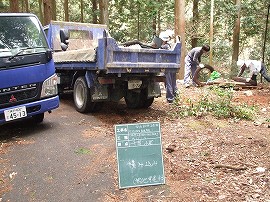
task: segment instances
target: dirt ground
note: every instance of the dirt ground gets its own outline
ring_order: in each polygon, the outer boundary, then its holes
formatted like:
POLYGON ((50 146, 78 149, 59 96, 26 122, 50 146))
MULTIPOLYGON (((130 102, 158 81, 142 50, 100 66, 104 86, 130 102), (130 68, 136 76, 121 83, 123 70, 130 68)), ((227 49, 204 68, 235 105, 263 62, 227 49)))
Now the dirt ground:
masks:
MULTIPOLYGON (((256 89, 245 89, 234 91, 234 96, 233 101, 236 103, 245 103, 258 106, 259 110, 255 119, 251 121, 232 119, 218 119, 211 116, 179 118, 170 115, 174 109, 172 104, 167 104, 164 93, 161 98, 156 99, 151 107, 146 110, 133 110, 127 109, 124 103, 119 103, 116 109, 107 108, 107 117, 102 114, 96 114, 97 118, 102 119, 102 125, 87 131, 84 135, 89 137, 93 137, 103 135, 114 137, 114 124, 159 121, 161 126, 164 166, 165 172, 166 184, 162 185, 118 190, 118 178, 116 157, 113 153, 106 158, 106 164, 110 165, 114 169, 115 187, 115 192, 104 193, 103 201, 180 201, 184 202, 197 201, 238 201, 255 202, 259 201, 270 202, 270 128, 270 88, 266 86, 256 89)), ((203 88, 198 88, 192 87, 187 89, 179 85, 180 96, 193 98, 199 95, 203 92, 203 88)), ((100 158, 100 161, 96 160, 95 165, 104 165, 104 159, 100 158)), ((4 152, 3 143, 0 152, 4 152)))
MULTIPOLYGON (((193 117, 183 118, 172 118, 168 115, 173 109, 172 105, 166 103, 165 96, 156 100, 149 110, 140 113, 128 110, 124 107, 119 106, 119 112, 112 120, 110 116, 105 118, 104 122, 109 128, 112 122, 125 123, 157 121, 161 123, 164 163, 165 169, 166 185, 150 189, 148 188, 133 188, 124 190, 119 193, 112 194, 108 194, 105 201, 255 201, 270 201, 270 163, 269 159, 270 155, 270 88, 265 86, 257 89, 243 89, 234 91, 234 103, 245 103, 258 106, 259 110, 258 114, 253 121, 249 121, 230 119, 217 119, 211 116, 197 118, 193 117)), ((186 89, 180 86, 180 96, 193 97, 202 93, 203 88, 192 88, 186 89)), ((117 169, 114 174, 117 181, 117 169)), ((115 164, 116 160, 112 159, 111 163, 115 164)), ((113 130, 109 132, 113 135, 113 130)))

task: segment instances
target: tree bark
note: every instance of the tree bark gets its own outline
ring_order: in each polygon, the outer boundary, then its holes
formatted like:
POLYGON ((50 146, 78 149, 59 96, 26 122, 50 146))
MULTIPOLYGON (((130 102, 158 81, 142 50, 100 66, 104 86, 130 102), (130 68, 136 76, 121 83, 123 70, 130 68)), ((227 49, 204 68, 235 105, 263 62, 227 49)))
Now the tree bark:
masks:
POLYGON ((159 33, 161 32, 161 9, 162 5, 161 4, 161 0, 157 0, 159 7, 157 10, 156 19, 156 32, 159 33))
POLYGON ((137 39, 140 40, 140 4, 137 0, 136 5, 137 3, 137 39))
POLYGON ((44 20, 43 9, 43 0, 39 0, 39 18, 41 23, 44 24, 44 20))
POLYGON ((29 8, 29 4, 28 0, 25 0, 25 9, 28 14, 30 12, 29 8))
POLYGON ((69 19, 69 9, 68 0, 64 0, 64 7, 65 17, 65 21, 67 21, 68 23, 69 19))
POLYGON ((82 0, 80 2, 81 19, 80 21, 83 23, 84 21, 84 13, 83 15, 84 7, 84 1, 82 0))
POLYGON ((44 25, 46 25, 50 23, 52 19, 52 9, 51 0, 43 0, 44 12, 44 25))
MULTIPOLYGON (((158 23, 159 17, 159 12, 160 8, 159 10, 156 6, 152 5, 152 8, 150 7, 151 10, 154 11, 152 17, 152 33, 153 35, 157 35, 157 30, 159 22, 158 23)), ((160 0, 157 0, 157 4, 160 5, 160 0)), ((159 31, 158 33, 160 33, 159 31)))
POLYGON ((108 0, 99 0, 99 4, 100 16, 100 24, 106 24, 107 26, 109 25, 108 16, 108 0))
POLYGON ((52 20, 56 20, 56 1, 54 0, 51 1, 52 11, 52 20))
POLYGON ((29 5, 28 0, 23 0, 22 3, 21 11, 24 12, 29 13, 29 5))
POLYGON ((194 29, 194 34, 193 32, 191 42, 192 48, 197 47, 198 39, 198 35, 197 30, 198 32, 197 28, 197 24, 199 20, 199 16, 198 5, 199 0, 193 0, 193 17, 192 21, 194 29))
POLYGON ((214 17, 214 0, 211 0, 211 7, 210 22, 210 38, 209 36, 210 40, 210 47, 209 62, 210 66, 212 66, 213 60, 213 43, 214 27, 214 21, 213 23, 214 17))
POLYGON ((18 13, 19 11, 19 0, 11 0, 9 1, 10 3, 10 12, 13 13, 18 13))
POLYGON ((233 45, 232 43, 233 49, 232 59, 231 70, 231 76, 235 75, 237 72, 237 68, 236 63, 238 59, 239 51, 239 44, 240 32, 240 28, 241 10, 241 0, 235 0, 235 5, 238 9, 237 10, 237 17, 235 21, 234 29, 233 34, 233 45))
MULTIPOLYGON (((156 12, 158 12, 157 17, 157 22, 158 20, 157 24, 158 23, 157 27, 158 25, 157 30, 158 28, 157 32, 160 33, 161 31, 161 16, 160 12, 161 14, 160 9, 156 12)), ((159 1, 160 3, 160 0, 159 1)))
POLYGON ((97 0, 92 0, 92 13, 93 23, 96 24, 98 23, 97 14, 98 7, 97 6, 97 0))
POLYGON ((186 53, 185 38, 185 0, 175 0, 175 32, 176 36, 180 36, 181 38, 181 45, 182 43, 181 52, 181 56, 180 67, 181 67, 177 77, 181 80, 184 76, 184 67, 185 63, 184 61, 186 53))
POLYGON ((269 15, 270 5, 269 3, 268 8, 267 14, 266 21, 265 31, 264 38, 263 48, 262 53, 263 51, 262 56, 262 61, 264 64, 265 60, 265 50, 266 44, 268 33, 268 29, 269 15))
POLYGON ((157 16, 153 16, 152 26, 153 34, 155 34, 156 36, 157 24, 157 16))

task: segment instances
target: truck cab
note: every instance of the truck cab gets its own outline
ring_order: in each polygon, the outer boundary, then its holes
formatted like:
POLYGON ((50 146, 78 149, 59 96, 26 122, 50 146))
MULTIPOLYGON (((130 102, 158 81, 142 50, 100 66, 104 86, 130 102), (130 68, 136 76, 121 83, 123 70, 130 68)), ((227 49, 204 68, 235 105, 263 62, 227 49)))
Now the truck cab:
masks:
POLYGON ((55 68, 52 56, 52 51, 49 46, 41 24, 36 16, 32 14, 20 13, 1 13, 0 16, 0 125, 5 123, 32 117, 34 121, 38 123, 43 121, 45 111, 46 112, 50 112, 59 106, 59 100, 57 86, 57 76, 55 73, 55 68))

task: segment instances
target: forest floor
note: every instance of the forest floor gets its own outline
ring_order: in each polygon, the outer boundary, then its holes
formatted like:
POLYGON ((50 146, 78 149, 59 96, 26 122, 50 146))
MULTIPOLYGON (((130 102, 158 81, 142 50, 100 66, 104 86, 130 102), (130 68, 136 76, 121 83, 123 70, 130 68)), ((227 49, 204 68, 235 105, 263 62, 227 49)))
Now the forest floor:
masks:
MULTIPOLYGON (((122 115, 128 112, 129 122, 146 121, 160 121, 162 128, 163 153, 166 181, 165 186, 153 186, 150 188, 133 188, 124 190, 114 195, 110 194, 106 197, 106 201, 189 201, 270 201, 270 101, 270 90, 269 86, 262 86, 255 89, 242 89, 234 91, 232 101, 235 104, 242 104, 246 103, 249 106, 257 106, 258 110, 254 120, 239 120, 234 118, 218 119, 210 115, 207 116, 179 118, 169 115, 175 110, 175 106, 166 102, 165 95, 155 101, 149 110, 145 113, 132 113, 131 111, 125 112, 125 107, 118 117, 113 117, 113 122, 126 123, 127 119, 122 115)), ((187 89, 180 85, 179 88, 180 96, 184 96, 187 98, 197 99, 204 92, 204 88, 198 88, 192 87, 187 89)), ((106 121, 109 125, 112 120, 109 116, 106 121)), ((117 180, 117 171, 115 171, 115 177, 117 180)), ((117 160, 112 159, 112 163, 117 160)))
MULTIPOLYGON (((114 139, 114 124, 118 124, 159 121, 161 126, 161 131, 165 177, 165 185, 150 186, 134 188, 118 189, 118 176, 116 155, 109 149, 98 147, 99 154, 102 156, 95 159, 95 170, 92 166, 91 172, 95 173, 97 168, 102 168, 105 164, 112 168, 112 177, 115 184, 112 185, 114 191, 110 190, 102 194, 100 201, 136 201, 140 202, 153 201, 171 202, 176 201, 186 202, 197 201, 205 201, 209 202, 218 201, 237 201, 255 202, 259 201, 270 202, 270 90, 269 86, 262 86, 255 89, 243 89, 233 91, 232 103, 236 105, 240 105, 245 103, 249 106, 256 106, 257 112, 253 120, 244 120, 233 118, 217 118, 212 115, 200 116, 186 116, 188 117, 177 116, 176 109, 176 104, 167 104, 163 88, 162 97, 156 99, 149 109, 145 109, 135 110, 127 109, 125 103, 120 103, 114 108, 109 106, 102 110, 107 113, 98 113, 94 115, 97 119, 101 120, 100 127, 94 127, 86 131, 82 136, 94 138, 105 137, 108 139, 114 139)), ((206 87, 194 88, 196 87, 185 88, 179 84, 179 89, 180 99, 189 99, 196 103, 205 92, 206 87)), ((6 152, 4 146, 1 152, 6 152)), ((86 177, 90 173, 85 173, 86 177)))

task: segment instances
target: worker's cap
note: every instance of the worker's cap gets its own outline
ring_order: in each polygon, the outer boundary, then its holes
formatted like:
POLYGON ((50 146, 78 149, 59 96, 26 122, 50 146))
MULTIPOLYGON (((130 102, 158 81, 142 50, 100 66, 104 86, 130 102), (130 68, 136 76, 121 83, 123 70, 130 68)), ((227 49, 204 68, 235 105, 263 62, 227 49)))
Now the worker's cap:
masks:
POLYGON ((237 66, 240 68, 241 67, 245 64, 245 61, 243 60, 238 60, 237 62, 237 66))
POLYGON ((169 41, 170 39, 170 35, 169 37, 168 33, 165 32, 167 31, 164 31, 160 33, 159 38, 160 38, 164 41, 169 41))

